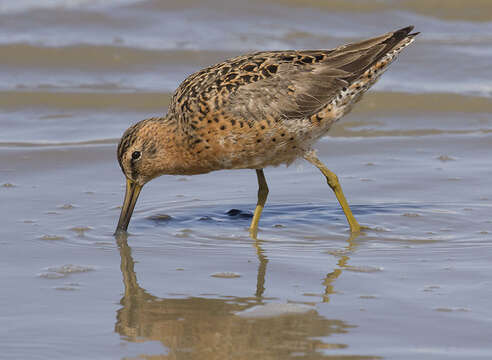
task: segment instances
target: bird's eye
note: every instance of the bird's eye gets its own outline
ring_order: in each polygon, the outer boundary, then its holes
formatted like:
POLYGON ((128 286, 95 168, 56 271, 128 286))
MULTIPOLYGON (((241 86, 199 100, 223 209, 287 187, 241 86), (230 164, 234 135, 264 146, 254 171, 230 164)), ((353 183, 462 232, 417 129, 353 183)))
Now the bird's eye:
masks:
POLYGON ((134 160, 138 160, 141 156, 141 152, 139 151, 134 151, 132 154, 132 159, 134 160))

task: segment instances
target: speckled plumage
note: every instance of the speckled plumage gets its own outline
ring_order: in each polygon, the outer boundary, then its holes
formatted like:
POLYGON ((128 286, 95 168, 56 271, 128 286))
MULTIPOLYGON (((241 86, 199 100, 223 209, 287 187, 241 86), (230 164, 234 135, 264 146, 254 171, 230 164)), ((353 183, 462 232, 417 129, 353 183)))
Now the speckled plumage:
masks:
POLYGON ((246 168, 257 169, 291 162, 309 152, 313 144, 329 130, 332 124, 347 113, 369 87, 373 85, 400 51, 414 41, 415 34, 409 34, 413 27, 408 27, 360 42, 341 46, 331 50, 282 51, 260 52, 239 56, 201 70, 189 76, 177 89, 165 117, 144 120, 129 128, 123 136, 118 148, 118 159, 127 178, 142 185, 154 177, 165 174, 199 174, 216 170, 246 168), (141 152, 142 156, 136 160, 130 157, 135 150, 141 152))

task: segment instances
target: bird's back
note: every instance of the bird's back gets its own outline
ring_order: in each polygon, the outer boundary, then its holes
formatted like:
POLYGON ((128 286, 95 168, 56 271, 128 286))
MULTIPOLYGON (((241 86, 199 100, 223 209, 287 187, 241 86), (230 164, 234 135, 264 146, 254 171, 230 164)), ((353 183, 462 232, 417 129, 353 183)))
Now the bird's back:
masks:
POLYGON ((177 133, 189 155, 211 170, 238 168, 257 168, 291 162, 310 149, 311 145, 328 131, 331 125, 350 110, 368 88, 372 86, 400 51, 411 43, 415 34, 410 34, 412 26, 357 43, 345 45, 332 50, 282 51, 262 52, 236 57, 204 69, 189 76, 176 90, 169 108, 167 120, 175 122, 177 133))

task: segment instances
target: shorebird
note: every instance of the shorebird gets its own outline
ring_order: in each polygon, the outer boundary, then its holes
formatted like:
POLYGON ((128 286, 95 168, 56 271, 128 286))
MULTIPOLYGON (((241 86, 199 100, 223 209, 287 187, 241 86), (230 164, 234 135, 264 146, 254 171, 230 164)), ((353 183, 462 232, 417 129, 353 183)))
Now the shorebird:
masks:
POLYGON ((263 169, 268 166, 288 165, 301 156, 318 168, 326 178, 328 184, 334 192, 344 212, 352 233, 359 233, 361 228, 352 213, 336 175, 320 161, 312 147, 317 140, 326 134, 335 122, 350 111, 352 107, 377 80, 402 50, 413 42, 417 33, 411 33, 413 26, 408 27, 356 43, 343 45, 331 50, 294 50, 258 52, 232 58, 194 73, 181 83, 172 98, 167 115, 143 120, 127 129, 118 144, 117 159, 126 178, 126 191, 116 234, 127 230, 138 196, 145 183, 161 175, 192 175, 227 169, 252 169, 256 171, 259 189, 257 203, 249 230, 253 237, 257 237, 258 223, 269 192, 263 169))

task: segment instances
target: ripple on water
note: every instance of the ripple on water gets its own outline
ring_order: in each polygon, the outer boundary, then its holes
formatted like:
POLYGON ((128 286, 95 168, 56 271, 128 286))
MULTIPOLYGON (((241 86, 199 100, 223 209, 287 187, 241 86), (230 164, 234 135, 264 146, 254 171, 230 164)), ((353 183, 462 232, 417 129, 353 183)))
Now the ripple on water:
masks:
POLYGON ((439 156, 435 159, 437 159, 443 162, 453 161, 457 160, 456 159, 450 156, 444 154, 439 156))
POLYGON ((65 264, 67 265, 55 266, 46 268, 47 271, 54 272, 62 274, 81 273, 92 271, 96 269, 92 266, 77 265, 71 264, 65 264))
POLYGON ((418 217, 422 216, 418 213, 408 213, 410 212, 402 214, 402 216, 409 217, 418 217))
POLYGON ((253 216, 253 214, 248 211, 243 211, 239 209, 231 209, 225 214, 231 217, 246 218, 252 218, 253 216))
POLYGON ((80 289, 78 287, 70 286, 58 286, 53 288, 56 290, 61 291, 75 291, 80 289))
POLYGON ((73 209, 75 206, 71 204, 67 203, 66 204, 60 205, 58 208, 66 210, 73 209))
POLYGON ((172 220, 173 218, 173 217, 167 214, 157 214, 149 216, 148 215, 147 219, 153 221, 157 223, 168 222, 172 220))
POLYGON ((243 311, 236 312, 237 316, 248 318, 261 318, 274 317, 284 315, 289 315, 304 314, 310 312, 315 312, 314 308, 310 306, 298 304, 284 303, 266 303, 268 304, 258 305, 243 311))
POLYGON ((175 233, 174 236, 178 238, 190 238, 191 236, 192 230, 190 229, 181 229, 180 232, 175 233))
POLYGON ((225 279, 238 278, 242 276, 238 273, 232 272, 217 272, 210 275, 211 277, 220 278, 227 278, 225 279))
POLYGON ((439 285, 427 285, 427 287, 426 285, 422 291, 425 292, 432 292, 441 288, 440 287, 439 285))
POLYGON ((382 267, 364 266, 358 266, 346 265, 348 266, 344 266, 344 269, 348 271, 366 273, 371 273, 380 272, 384 270, 382 267))
POLYGON ((377 299, 378 297, 374 295, 360 295, 359 298, 362 299, 377 299))
POLYGON ((51 279, 57 279, 62 278, 66 276, 65 274, 61 274, 48 272, 43 272, 38 274, 38 275, 40 278, 51 279))
POLYGON ((85 232, 92 230, 92 227, 86 226, 80 226, 78 227, 74 227, 70 228, 70 230, 76 233, 78 234, 76 235, 83 237, 85 234, 85 232))
POLYGON ((434 311, 441 312, 467 312, 471 311, 470 309, 461 307, 437 307, 439 308, 435 308, 434 311))
POLYGON ((50 235, 46 234, 48 235, 44 235, 39 239, 49 241, 55 241, 64 240, 65 238, 65 237, 57 235, 50 235))
POLYGON ((89 266, 69 264, 64 264, 66 265, 48 267, 43 270, 46 270, 38 275, 39 277, 49 279, 57 279, 65 277, 71 274, 78 273, 84 273, 96 270, 93 266, 89 266))

